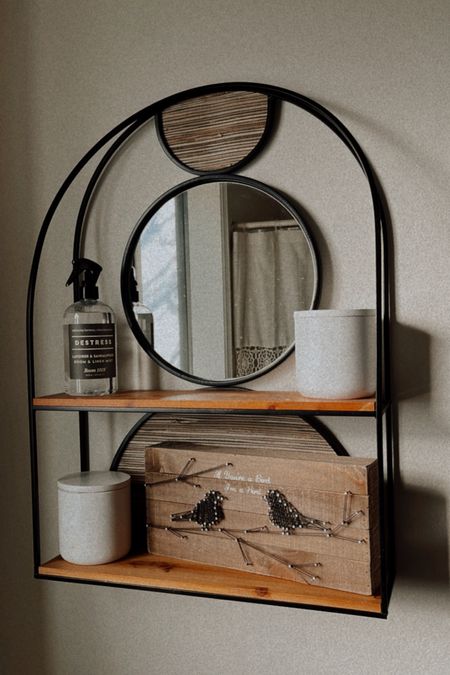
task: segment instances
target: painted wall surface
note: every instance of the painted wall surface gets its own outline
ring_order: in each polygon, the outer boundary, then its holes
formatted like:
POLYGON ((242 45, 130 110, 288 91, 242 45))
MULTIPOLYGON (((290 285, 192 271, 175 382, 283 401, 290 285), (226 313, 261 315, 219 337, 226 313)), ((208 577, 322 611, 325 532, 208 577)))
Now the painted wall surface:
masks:
MULTIPOLYGON (((7 674, 82 675, 91 673, 184 675, 256 673, 448 673, 450 621, 448 540, 450 359, 449 326, 450 100, 450 4, 445 0, 273 0, 228 0, 130 0, 4 1, 0 9, 2 105, 0 135, 2 317, 1 324, 2 391, 1 588, 0 672, 7 674), (299 91, 325 105, 349 127, 372 161, 386 193, 393 224, 395 280, 394 371, 398 411, 398 575, 387 621, 319 612, 156 593, 39 581, 32 579, 31 505, 28 454, 24 317, 27 278, 39 225, 53 196, 70 169, 100 136, 134 111, 179 90, 207 83, 238 80, 264 82, 299 91)), ((275 141, 244 173, 279 188, 300 202, 309 218, 319 245, 324 271, 323 307, 373 305, 373 239, 367 190, 361 172, 331 133, 299 111, 283 108, 275 141)), ((118 293, 118 264, 129 232, 148 202, 186 175, 166 159, 165 169, 154 171, 165 155, 150 133, 144 132, 138 150, 124 149, 117 166, 105 178, 102 196, 92 208, 86 251, 104 262, 103 299, 114 305, 123 324, 118 293), (141 152, 146 162, 136 163, 134 152, 141 152)), ((75 184, 55 222, 43 260, 50 271, 39 280, 37 313, 39 360, 38 392, 62 388, 61 315, 71 296, 64 284, 70 268, 71 244, 64 228, 73 224, 86 174, 75 184)), ((40 416, 43 522, 49 526, 56 518, 56 478, 77 468, 76 418, 68 413, 40 416)), ((134 416, 114 418, 100 413, 93 440, 93 468, 105 468, 134 416)), ((332 422, 333 429, 353 455, 374 453, 372 420, 332 422)), ((292 357, 271 375, 254 382, 254 388, 292 389, 294 366, 292 357)), ((54 528, 44 527, 43 553, 55 554, 54 528)), ((157 374, 162 387, 187 386, 164 373, 157 374)))

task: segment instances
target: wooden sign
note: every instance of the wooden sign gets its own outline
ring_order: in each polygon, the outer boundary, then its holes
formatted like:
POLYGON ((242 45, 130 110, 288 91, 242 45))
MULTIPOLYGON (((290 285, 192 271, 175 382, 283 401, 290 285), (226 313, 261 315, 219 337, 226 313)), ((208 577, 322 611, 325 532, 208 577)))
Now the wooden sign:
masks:
POLYGON ((373 460, 337 456, 329 454, 292 451, 249 450, 196 446, 185 447, 175 443, 173 447, 151 447, 146 449, 146 473, 147 542, 149 552, 157 554, 294 580, 305 583, 370 595, 376 591, 379 584, 379 536, 376 518, 377 490, 377 462, 373 460))

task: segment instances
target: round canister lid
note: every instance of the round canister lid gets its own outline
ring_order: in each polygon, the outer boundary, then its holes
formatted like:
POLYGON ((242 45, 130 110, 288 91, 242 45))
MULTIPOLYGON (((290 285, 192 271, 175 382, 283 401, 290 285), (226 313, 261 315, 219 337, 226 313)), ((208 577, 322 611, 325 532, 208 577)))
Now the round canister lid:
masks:
POLYGON ((80 493, 91 492, 104 492, 123 488, 130 480, 130 476, 124 472, 110 471, 85 471, 65 476, 58 480, 58 488, 64 491, 80 493))
POLYGON ((338 317, 361 316, 375 316, 375 309, 318 309, 316 310, 303 310, 294 312, 294 316, 298 315, 302 317, 316 318, 327 317, 338 317))

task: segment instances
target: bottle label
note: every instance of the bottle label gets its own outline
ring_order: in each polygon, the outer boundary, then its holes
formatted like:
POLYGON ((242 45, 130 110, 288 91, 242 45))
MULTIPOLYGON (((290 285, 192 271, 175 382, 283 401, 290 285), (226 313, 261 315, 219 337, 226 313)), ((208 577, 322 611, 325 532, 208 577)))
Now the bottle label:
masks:
POLYGON ((112 378, 116 377, 115 340, 115 324, 93 323, 91 324, 70 324, 68 328, 69 348, 69 370, 71 379, 97 379, 112 378))

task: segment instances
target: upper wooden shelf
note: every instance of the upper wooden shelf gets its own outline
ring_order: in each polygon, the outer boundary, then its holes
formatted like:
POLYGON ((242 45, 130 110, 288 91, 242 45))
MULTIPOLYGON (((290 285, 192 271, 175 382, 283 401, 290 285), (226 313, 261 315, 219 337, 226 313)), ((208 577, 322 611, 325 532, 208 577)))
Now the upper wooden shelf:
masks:
POLYGON ((239 389, 219 389, 203 388, 194 390, 184 390, 122 391, 111 395, 78 397, 60 393, 33 398, 33 406, 37 409, 72 410, 148 410, 152 411, 165 410, 179 410, 280 411, 327 413, 337 413, 374 414, 376 409, 375 398, 367 398, 343 400, 327 400, 306 398, 297 392, 273 391, 255 391, 239 389))

